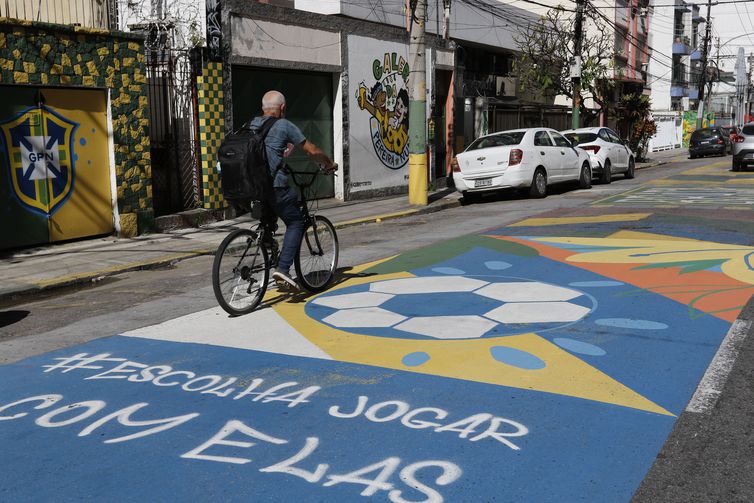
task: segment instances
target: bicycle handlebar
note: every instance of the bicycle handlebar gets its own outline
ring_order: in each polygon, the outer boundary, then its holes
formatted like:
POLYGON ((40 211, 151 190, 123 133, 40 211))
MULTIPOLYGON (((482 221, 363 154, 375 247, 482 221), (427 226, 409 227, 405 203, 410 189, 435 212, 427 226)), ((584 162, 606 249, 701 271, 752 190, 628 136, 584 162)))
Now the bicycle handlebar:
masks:
POLYGON ((295 185, 301 189, 305 189, 312 186, 317 176, 322 175, 328 175, 332 174, 324 170, 320 163, 318 170, 313 172, 309 171, 297 171, 290 169, 288 166, 285 171, 290 174, 293 181, 295 185), (306 184, 300 182, 296 175, 308 175, 311 177, 306 184))

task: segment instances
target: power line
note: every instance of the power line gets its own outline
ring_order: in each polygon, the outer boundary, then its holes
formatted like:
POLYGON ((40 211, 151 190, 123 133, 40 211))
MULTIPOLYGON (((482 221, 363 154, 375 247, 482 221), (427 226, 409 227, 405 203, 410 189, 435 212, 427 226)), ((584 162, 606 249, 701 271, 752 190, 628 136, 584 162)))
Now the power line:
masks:
MULTIPOLYGON (((713 6, 717 5, 730 4, 741 4, 754 3, 754 0, 720 0, 712 3, 713 6)), ((628 6, 622 6, 615 5, 611 6, 600 6, 594 8, 601 9, 619 9, 628 8, 628 6)), ((657 4, 648 6, 649 7, 674 7, 679 4, 657 4)), ((686 4, 689 5, 700 5, 691 3, 693 4, 686 4)), ((573 1, 575 0, 568 0, 573 1)))

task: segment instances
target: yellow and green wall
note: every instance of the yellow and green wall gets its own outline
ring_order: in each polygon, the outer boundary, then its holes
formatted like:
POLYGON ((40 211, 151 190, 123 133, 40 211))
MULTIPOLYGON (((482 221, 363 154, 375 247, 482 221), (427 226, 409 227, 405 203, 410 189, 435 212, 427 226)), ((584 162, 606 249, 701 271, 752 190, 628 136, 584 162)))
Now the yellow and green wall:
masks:
POLYGON ((150 156, 149 111, 145 51, 142 37, 138 35, 0 18, 0 86, 10 89, 22 86, 33 86, 39 89, 98 89, 109 94, 110 104, 109 113, 112 129, 112 146, 109 157, 114 160, 114 199, 117 205, 118 224, 123 235, 132 235, 148 231, 153 227, 154 217, 152 202, 152 169, 150 156))

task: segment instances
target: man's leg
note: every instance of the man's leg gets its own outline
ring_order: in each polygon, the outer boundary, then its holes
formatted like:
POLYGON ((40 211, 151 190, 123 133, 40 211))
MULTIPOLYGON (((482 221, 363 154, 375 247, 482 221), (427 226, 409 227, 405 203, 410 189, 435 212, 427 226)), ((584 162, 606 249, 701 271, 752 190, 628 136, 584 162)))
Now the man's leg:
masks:
MULTIPOLYGON (((304 229, 304 221, 298 205, 298 195, 295 188, 276 188, 275 191, 276 196, 275 209, 278 216, 283 220, 286 225, 286 229, 283 242, 283 246, 279 258, 277 272, 281 273, 290 278, 290 268, 293 263, 304 229)), ((287 283, 287 279, 283 278, 287 283)))

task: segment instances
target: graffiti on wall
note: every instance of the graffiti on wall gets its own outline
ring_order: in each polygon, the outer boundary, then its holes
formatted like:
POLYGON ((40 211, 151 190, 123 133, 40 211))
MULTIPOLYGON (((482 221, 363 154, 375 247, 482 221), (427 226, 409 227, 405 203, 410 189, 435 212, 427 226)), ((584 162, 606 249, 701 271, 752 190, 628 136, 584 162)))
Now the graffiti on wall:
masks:
POLYGON ((371 115, 370 122, 371 139, 377 156, 384 165, 391 169, 398 169, 406 165, 408 157, 408 114, 409 96, 406 88, 409 72, 409 65, 402 56, 394 52, 384 54, 384 58, 375 58, 372 65, 374 82, 370 87, 364 82, 360 83, 356 98, 360 109, 367 111, 371 115))
POLYGON ((72 193, 75 177, 74 161, 75 157, 73 139, 78 124, 69 120, 45 106, 35 107, 28 108, 12 118, 0 123, 4 158, 13 192, 24 209, 46 215, 52 215, 66 202, 72 193))
POLYGON ((691 134, 695 131, 696 127, 697 119, 697 111, 685 111, 683 114, 683 137, 682 144, 684 148, 688 148, 690 140, 691 134))
POLYGON ((211 61, 222 61, 222 39, 221 18, 222 4, 221 0, 207 0, 206 3, 207 46, 209 50, 209 56, 211 61))
POLYGON ((350 132, 352 149, 351 158, 351 190, 400 186, 405 184, 405 173, 400 171, 408 165, 408 119, 409 97, 407 85, 410 71, 407 59, 407 46, 400 44, 352 36, 349 39, 349 72, 351 76, 350 103, 351 123, 350 132))

